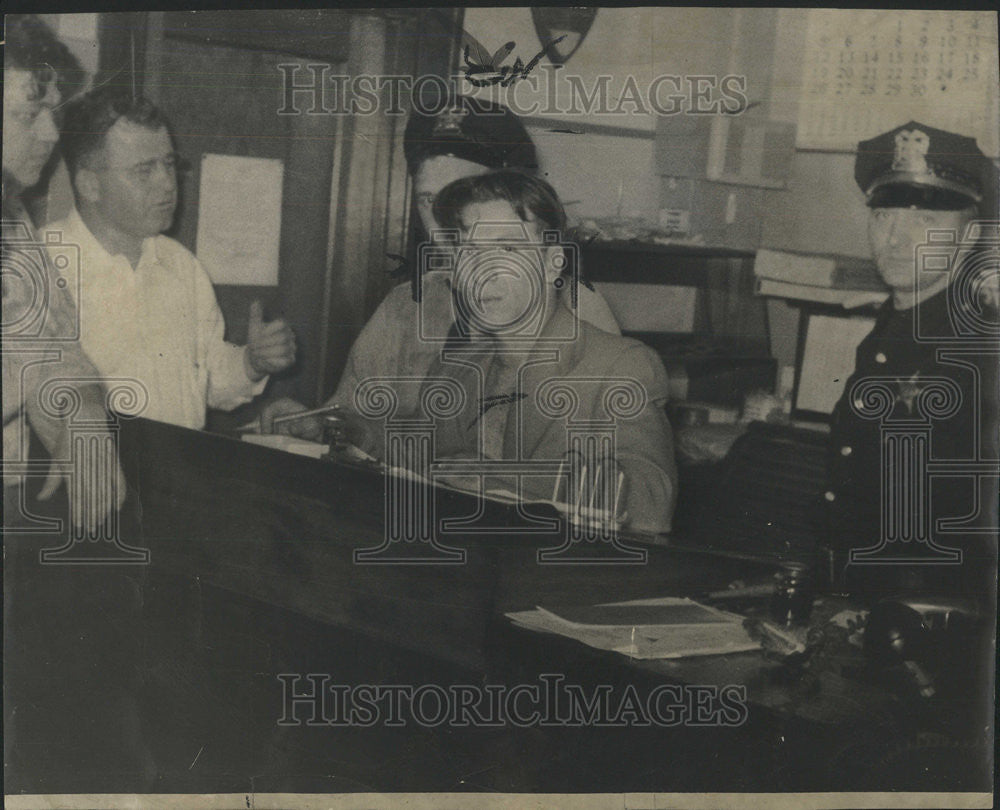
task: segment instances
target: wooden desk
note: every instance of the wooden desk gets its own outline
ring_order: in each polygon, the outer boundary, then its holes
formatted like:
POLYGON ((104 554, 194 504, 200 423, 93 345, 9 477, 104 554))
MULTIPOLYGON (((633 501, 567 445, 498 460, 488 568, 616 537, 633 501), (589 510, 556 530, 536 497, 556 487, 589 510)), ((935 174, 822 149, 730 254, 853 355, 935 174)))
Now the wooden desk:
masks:
MULTIPOLYGON (((539 565, 537 550, 560 545, 562 530, 530 535, 520 531, 515 508, 492 503, 484 516, 497 530, 447 540, 466 553, 464 565, 358 565, 353 552, 379 545, 384 535, 383 477, 376 471, 286 454, 223 437, 140 420, 123 425, 122 460, 141 507, 136 542, 151 549, 151 570, 176 572, 208 585, 298 614, 347 634, 358 679, 382 672, 381 656, 408 651, 431 663, 436 683, 537 683, 541 673, 562 673, 570 683, 632 685, 647 690, 663 683, 708 687, 733 684, 745 687, 748 716, 738 729, 652 728, 622 736, 599 728, 577 729, 572 739, 604 746, 613 737, 619 756, 635 761, 635 770, 583 760, 560 764, 552 746, 571 731, 509 730, 518 761, 542 759, 521 790, 649 790, 677 783, 679 766, 694 788, 773 790, 906 787, 910 775, 870 771, 872 765, 929 730, 940 731, 939 715, 884 682, 851 676, 865 662, 858 649, 818 659, 811 671, 800 670, 757 652, 670 661, 635 662, 567 640, 513 628, 502 614, 543 604, 576 604, 670 595, 702 595, 737 580, 764 580, 775 567, 772 561, 673 547, 649 546, 646 565, 539 565), (702 752, 720 747, 728 753, 696 777, 683 766, 656 759, 649 748, 664 742, 702 752), (840 775, 839 767, 866 767, 866 777, 840 775), (732 770, 743 755, 754 777, 732 770)), ((440 491, 437 502, 441 517, 469 514, 476 500, 458 492, 440 491)), ((829 614, 847 604, 829 600, 816 611, 829 614)))
MULTIPOLYGON (((693 593, 725 587, 731 581, 751 575, 766 576, 775 564, 647 546, 648 563, 594 565, 538 563, 538 551, 557 548, 564 542, 564 526, 558 523, 552 530, 526 533, 516 508, 490 502, 478 525, 496 526, 496 530, 450 535, 441 542, 465 551, 464 564, 394 565, 355 563, 354 551, 379 546, 386 534, 383 474, 375 470, 296 456, 228 438, 138 419, 123 424, 121 455, 126 474, 141 506, 136 544, 150 548, 153 566, 181 571, 217 586, 480 671, 486 666, 485 635, 491 619, 507 611, 533 608, 540 600, 597 601, 693 593)), ((475 514, 478 500, 460 492, 437 490, 437 509, 442 518, 475 514)), ((642 538, 623 536, 623 542, 638 545, 642 538)))

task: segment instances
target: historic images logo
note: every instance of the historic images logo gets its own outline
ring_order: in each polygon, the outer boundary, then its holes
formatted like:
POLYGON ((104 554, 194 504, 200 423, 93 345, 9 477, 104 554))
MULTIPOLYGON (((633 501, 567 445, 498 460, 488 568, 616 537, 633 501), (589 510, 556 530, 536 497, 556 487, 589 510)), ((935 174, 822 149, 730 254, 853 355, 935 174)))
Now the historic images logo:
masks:
POLYGON ((2 225, 3 340, 5 420, 11 403, 18 403, 12 412, 32 413, 58 427, 58 438, 48 460, 35 461, 27 459, 28 433, 24 419, 16 420, 5 438, 3 476, 17 494, 15 514, 4 514, 4 533, 63 538, 63 545, 40 550, 40 562, 49 564, 148 563, 149 550, 130 547, 121 540, 117 507, 124 495, 118 475, 119 414, 140 414, 149 400, 144 384, 135 379, 67 376, 58 366, 70 344, 80 341, 80 313, 74 303, 79 300, 81 274, 79 246, 62 240, 60 232, 47 232, 44 241, 36 240, 26 222, 4 221, 2 225), (36 513, 26 494, 28 480, 45 478, 42 491, 65 482, 70 521, 36 513), (99 390, 111 419, 89 416, 83 406, 82 389, 99 390))
POLYGON ((631 684, 598 684, 590 686, 566 682, 564 675, 543 672, 536 682, 513 684, 344 684, 336 682, 330 673, 282 673, 277 676, 282 688, 282 714, 278 721, 279 726, 340 727, 403 727, 409 725, 428 727, 625 727, 739 727, 748 719, 747 686, 731 684, 660 684, 646 691, 631 684))

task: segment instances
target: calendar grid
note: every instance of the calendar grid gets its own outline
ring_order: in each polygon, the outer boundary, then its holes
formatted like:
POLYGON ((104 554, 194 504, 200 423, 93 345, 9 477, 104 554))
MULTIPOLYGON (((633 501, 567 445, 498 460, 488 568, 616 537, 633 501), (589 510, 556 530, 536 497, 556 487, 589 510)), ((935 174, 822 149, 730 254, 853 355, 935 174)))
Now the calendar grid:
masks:
POLYGON ((989 12, 814 9, 810 10, 799 111, 797 145, 801 148, 829 150, 853 150, 858 142, 911 120, 976 138, 984 152, 993 157, 1000 155, 998 140, 998 85, 996 16, 989 12))

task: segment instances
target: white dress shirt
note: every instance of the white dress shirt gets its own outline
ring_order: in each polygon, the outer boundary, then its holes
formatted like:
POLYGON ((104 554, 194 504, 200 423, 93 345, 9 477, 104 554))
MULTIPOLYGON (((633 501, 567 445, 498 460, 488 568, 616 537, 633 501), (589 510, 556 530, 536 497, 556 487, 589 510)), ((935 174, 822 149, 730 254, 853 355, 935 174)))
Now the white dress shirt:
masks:
MULTIPOLYGON (((229 410, 249 401, 264 390, 267 377, 255 383, 248 378, 244 364, 245 348, 224 341, 224 320, 208 275, 194 255, 174 239, 161 235, 144 239, 139 263, 134 269, 124 254, 110 256, 74 210, 64 219, 45 227, 46 232, 61 232, 60 255, 72 257, 72 246, 79 246, 80 278, 78 301, 83 347, 104 378, 125 378, 137 381, 149 396, 143 410, 142 396, 129 403, 129 397, 110 398, 119 411, 194 429, 204 428, 207 407, 229 410)), ((57 260, 53 250, 55 266, 69 279, 64 260, 57 260)), ((68 284, 72 295, 78 295, 74 284, 68 284)))

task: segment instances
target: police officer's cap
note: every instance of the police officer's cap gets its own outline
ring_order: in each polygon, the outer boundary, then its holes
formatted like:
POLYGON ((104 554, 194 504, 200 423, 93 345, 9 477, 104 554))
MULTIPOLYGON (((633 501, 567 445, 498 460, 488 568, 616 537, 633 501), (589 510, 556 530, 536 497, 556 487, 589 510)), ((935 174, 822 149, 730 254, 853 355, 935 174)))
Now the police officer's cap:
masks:
POLYGON ((491 169, 509 168, 535 170, 538 166, 535 148, 524 126, 518 117, 504 106, 491 102, 458 95, 445 104, 425 105, 418 104, 408 121, 404 135, 404 153, 411 172, 416 170, 421 162, 431 157, 450 156, 474 162, 491 169))
POLYGON ((935 210, 960 210, 981 204, 990 189, 993 167, 972 138, 930 127, 915 121, 910 122, 869 140, 859 143, 855 166, 855 179, 866 195, 868 207, 912 207, 935 210))

